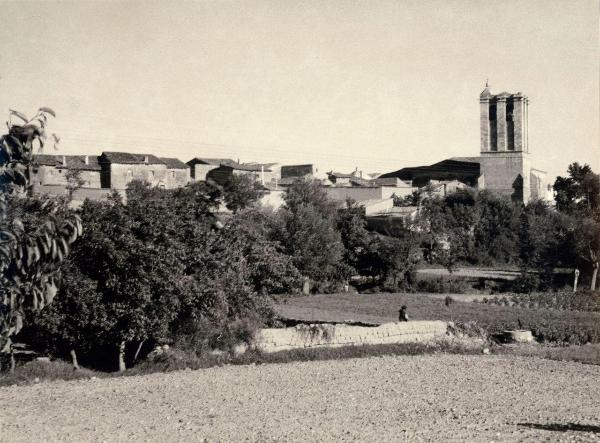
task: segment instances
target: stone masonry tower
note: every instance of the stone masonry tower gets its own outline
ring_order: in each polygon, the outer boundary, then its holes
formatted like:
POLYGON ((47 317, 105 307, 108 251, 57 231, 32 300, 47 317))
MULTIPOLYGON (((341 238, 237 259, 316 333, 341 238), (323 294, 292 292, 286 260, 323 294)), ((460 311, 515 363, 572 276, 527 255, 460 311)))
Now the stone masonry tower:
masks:
POLYGON ((495 95, 490 93, 488 83, 480 95, 480 147, 481 155, 480 159, 482 178, 480 182, 484 188, 501 194, 508 195, 515 201, 528 202, 531 196, 530 183, 530 167, 528 137, 528 98, 519 92, 513 94, 505 92, 495 95))

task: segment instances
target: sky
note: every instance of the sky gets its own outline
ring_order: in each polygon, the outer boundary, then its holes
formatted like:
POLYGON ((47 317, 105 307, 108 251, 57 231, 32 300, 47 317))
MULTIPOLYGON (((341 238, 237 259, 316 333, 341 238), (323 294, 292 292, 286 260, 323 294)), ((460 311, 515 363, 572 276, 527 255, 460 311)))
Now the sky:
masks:
POLYGON ((244 162, 315 163, 320 170, 388 172, 407 166, 430 164, 452 156, 476 156, 479 152, 479 96, 488 78, 492 93, 520 91, 529 97, 529 137, 532 165, 553 175, 564 174, 571 162, 589 163, 595 171, 600 171, 599 96, 599 0, 480 1, 476 0, 328 1, 296 1, 116 2, 10 2, 0 1, 0 117, 8 118, 9 107, 31 115, 41 106, 53 107, 57 114, 49 129, 61 137, 58 154, 98 154, 104 150, 155 154, 187 161, 194 157, 229 157, 244 162))

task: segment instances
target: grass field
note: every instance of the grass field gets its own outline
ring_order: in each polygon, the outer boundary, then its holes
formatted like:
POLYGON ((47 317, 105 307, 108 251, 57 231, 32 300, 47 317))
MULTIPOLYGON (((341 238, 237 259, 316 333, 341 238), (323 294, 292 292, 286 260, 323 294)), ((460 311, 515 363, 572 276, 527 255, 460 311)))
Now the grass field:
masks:
POLYGON ((533 309, 516 306, 504 306, 493 304, 454 301, 447 306, 443 298, 429 296, 425 294, 345 294, 318 295, 282 298, 277 301, 275 308, 280 317, 300 320, 317 321, 358 321, 372 323, 380 323, 396 321, 400 306, 406 305, 411 319, 418 320, 440 320, 466 323, 473 321, 490 333, 498 332, 508 329, 530 329, 540 341, 571 344, 600 343, 600 312, 571 311, 541 308, 533 309))

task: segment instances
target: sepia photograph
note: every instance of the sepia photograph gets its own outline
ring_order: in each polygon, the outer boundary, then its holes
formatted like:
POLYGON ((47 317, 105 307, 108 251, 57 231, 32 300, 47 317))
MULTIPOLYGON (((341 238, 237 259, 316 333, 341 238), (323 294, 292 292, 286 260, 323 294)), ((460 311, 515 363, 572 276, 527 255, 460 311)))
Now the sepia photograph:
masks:
POLYGON ((600 0, 24 0, 0 0, 0 283, 0 442, 385 442, 389 441, 470 442, 600 441, 600 0))

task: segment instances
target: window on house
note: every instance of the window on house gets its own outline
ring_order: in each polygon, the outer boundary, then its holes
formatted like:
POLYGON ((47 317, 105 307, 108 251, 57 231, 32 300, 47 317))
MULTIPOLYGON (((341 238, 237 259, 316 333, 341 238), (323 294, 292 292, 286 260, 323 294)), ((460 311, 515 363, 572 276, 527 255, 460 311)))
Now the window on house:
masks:
POLYGON ((171 175, 174 179, 175 175, 175 171, 171 171, 171 175))

